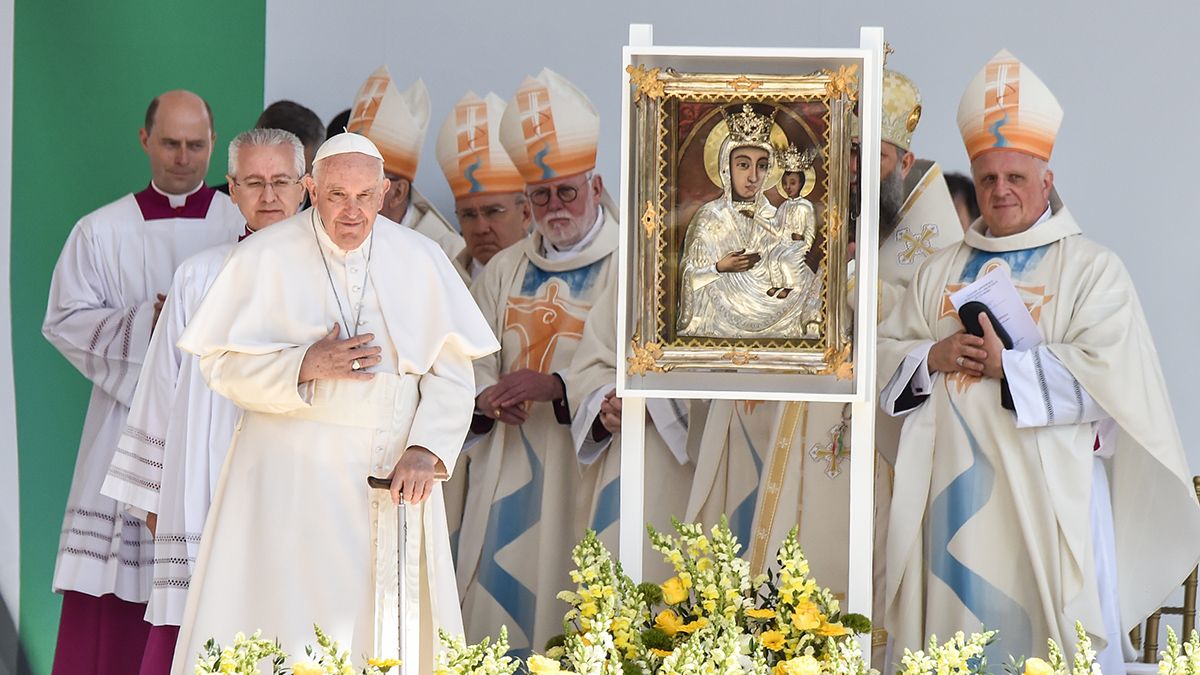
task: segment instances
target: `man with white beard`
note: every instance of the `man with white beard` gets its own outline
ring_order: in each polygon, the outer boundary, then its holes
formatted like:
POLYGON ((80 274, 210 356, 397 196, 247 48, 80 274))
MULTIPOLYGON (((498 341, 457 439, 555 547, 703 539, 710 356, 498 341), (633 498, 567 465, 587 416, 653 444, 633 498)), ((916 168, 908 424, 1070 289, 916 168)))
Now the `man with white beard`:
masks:
POLYGON ((581 473, 572 444, 570 405, 562 376, 576 351, 593 306, 616 291, 617 271, 613 255, 618 243, 618 223, 603 207, 603 181, 594 171, 600 118, 588 98, 564 78, 546 68, 535 79, 527 76, 506 108, 500 124, 500 140, 524 178, 535 225, 534 235, 496 254, 472 285, 472 293, 501 343, 501 352, 476 362, 475 377, 478 394, 472 432, 486 435, 467 451, 470 467, 458 547, 458 579, 468 640, 476 641, 506 623, 514 653, 525 656, 562 630, 562 606, 555 594, 569 585, 571 544, 583 536, 595 472, 581 473))

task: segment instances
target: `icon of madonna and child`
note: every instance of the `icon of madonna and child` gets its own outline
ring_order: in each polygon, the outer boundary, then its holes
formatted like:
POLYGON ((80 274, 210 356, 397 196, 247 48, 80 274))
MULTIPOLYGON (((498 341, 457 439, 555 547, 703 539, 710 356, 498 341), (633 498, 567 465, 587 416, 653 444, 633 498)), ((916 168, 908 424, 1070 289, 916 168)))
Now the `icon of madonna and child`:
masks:
POLYGON ((775 112, 760 115, 747 103, 739 111, 723 110, 724 119, 711 130, 706 146, 717 147, 716 168, 723 194, 703 204, 690 220, 682 247, 677 331, 680 336, 718 338, 778 338, 797 339, 818 337, 822 318, 822 273, 811 268, 806 259, 818 233, 813 204, 804 197, 806 182, 816 178, 812 166, 818 155, 816 148, 797 149, 774 121, 775 112), (785 200, 775 207, 764 193, 774 186, 785 200))

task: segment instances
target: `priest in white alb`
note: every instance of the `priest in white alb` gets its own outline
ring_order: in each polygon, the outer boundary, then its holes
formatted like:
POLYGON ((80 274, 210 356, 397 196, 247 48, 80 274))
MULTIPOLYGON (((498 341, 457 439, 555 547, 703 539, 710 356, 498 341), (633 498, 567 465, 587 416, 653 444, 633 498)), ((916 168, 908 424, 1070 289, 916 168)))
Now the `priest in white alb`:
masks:
POLYGON ((435 241, 453 263, 464 280, 470 281, 469 270, 458 260, 466 244, 442 214, 413 185, 431 115, 431 106, 428 91, 423 81, 419 79, 403 91, 398 90, 387 66, 380 66, 362 85, 353 104, 347 130, 364 135, 374 143, 384 157, 385 176, 391 184, 379 212, 391 220, 416 231, 435 241))
POLYGON ((595 170, 600 118, 589 98, 563 77, 545 68, 537 77, 526 77, 500 119, 499 138, 525 180, 535 223, 534 235, 497 254, 472 284, 472 293, 502 345, 499 353, 476 362, 476 410, 472 431, 484 435, 466 452, 471 460, 458 547, 457 572, 468 639, 475 641, 507 624, 512 650, 522 657, 562 632, 563 605, 555 595, 569 584, 571 546, 585 533, 595 471, 584 472, 576 459, 571 436, 571 408, 563 378, 597 301, 616 291, 617 270, 613 254, 618 244, 618 223, 603 207, 603 182, 595 170))
MULTIPOLYGON (((101 490, 103 494, 125 504, 126 511, 145 521, 154 536, 153 582, 145 619, 152 625, 139 675, 168 675, 205 519, 240 410, 232 402, 212 391, 203 381, 196 356, 182 354, 175 345, 235 245, 227 242, 186 259, 175 272, 157 328, 148 347, 127 422, 101 490)), ((297 213, 303 197, 302 178, 305 172, 305 148, 296 136, 284 130, 259 128, 240 133, 229 145, 228 172, 229 194, 245 219, 247 236, 297 213)))
POLYGON ((315 206, 237 245, 178 343, 181 349, 199 357, 201 373, 211 388, 244 409, 218 482, 188 597, 172 672, 187 673, 205 640, 229 641, 238 631, 260 629, 295 656, 311 641, 314 622, 356 656, 396 657, 398 624, 419 635, 417 653, 403 653, 405 673, 430 673, 439 629, 462 632, 438 477, 451 473, 469 423, 475 389, 471 362, 499 347, 457 273, 434 242, 377 214, 388 186, 379 150, 365 137, 345 132, 325 141, 305 182, 315 206), (398 572, 396 505, 406 501, 405 567, 398 572), (391 494, 368 487, 370 475, 392 478, 391 494))
POLYGON ((151 590, 153 549, 151 535, 141 520, 130 515, 113 499, 99 492, 123 430, 161 304, 177 265, 186 258, 217 244, 235 241, 245 225, 241 215, 226 196, 203 185, 215 139, 208 103, 190 91, 169 91, 155 98, 148 108, 139 140, 150 162, 151 185, 84 216, 71 231, 53 273, 43 330, 44 335, 93 385, 64 520, 53 584, 64 597, 54 668, 55 675, 122 674, 137 673, 149 627, 142 619, 151 590))
MULTIPOLYGON (((591 311, 580 342, 564 377, 568 399, 572 408, 571 436, 580 464, 589 467, 596 475, 587 509, 587 527, 596 531, 602 543, 616 558, 619 553, 622 436, 620 432, 623 413, 622 399, 616 395, 616 369, 624 366, 617 360, 617 293, 610 293, 599 298, 591 311)), ((673 519, 684 518, 695 465, 688 453, 690 400, 646 399, 646 419, 644 439, 644 520, 661 531, 671 531, 673 519)), ((661 554, 648 546, 643 546, 643 578, 649 581, 664 581, 674 573, 661 554)))
POLYGON ((1045 84, 1012 54, 1001 50, 971 81, 959 104, 958 123, 969 156, 982 216, 969 227, 961 244, 938 251, 921 266, 898 307, 880 327, 880 403, 886 413, 903 417, 887 546, 886 620, 895 652, 921 646, 928 636, 990 628, 1000 632, 988 655, 994 664, 1011 655, 1044 656, 1048 637, 1073 652, 1075 621, 1091 635, 1104 674, 1124 673, 1120 642, 1126 632, 1160 605, 1200 560, 1200 539, 1182 533, 1200 532, 1200 515, 1155 347, 1129 274, 1114 253, 1087 239, 1054 190, 1054 175, 1048 165, 1063 111, 1045 84), (1021 349, 1007 348, 986 315, 980 318, 982 337, 967 333, 948 295, 993 272, 1010 279, 1040 333, 1041 343, 1021 349))

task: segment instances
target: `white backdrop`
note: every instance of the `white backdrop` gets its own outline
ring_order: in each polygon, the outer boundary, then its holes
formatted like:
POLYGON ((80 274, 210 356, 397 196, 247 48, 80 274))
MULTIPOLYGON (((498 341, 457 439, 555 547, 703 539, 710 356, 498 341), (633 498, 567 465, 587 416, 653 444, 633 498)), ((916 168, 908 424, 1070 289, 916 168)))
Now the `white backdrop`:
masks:
POLYGON ((326 120, 349 105, 361 81, 383 62, 402 85, 423 76, 433 99, 433 118, 416 184, 446 212, 451 212, 450 194, 433 155, 433 141, 444 116, 467 89, 510 96, 524 76, 549 65, 587 91, 603 117, 599 169, 613 187, 618 181, 621 57, 630 22, 652 22, 657 44, 727 46, 856 46, 861 25, 879 25, 896 51, 888 65, 912 77, 924 94, 924 116, 913 143, 917 155, 938 160, 947 171, 966 171, 967 163, 954 120, 959 95, 976 71, 1003 46, 1027 63, 1056 94, 1067 112, 1052 163, 1059 191, 1089 236, 1120 253, 1136 283, 1157 342, 1181 430, 1194 470, 1200 470, 1200 393, 1187 385, 1200 379, 1200 361, 1191 348, 1200 327, 1192 294, 1196 216, 1191 209, 1174 207, 1195 188, 1189 168, 1200 153, 1193 120, 1200 107, 1200 53, 1194 45, 1200 5, 1160 1, 1098 4, 1081 0, 1013 0, 1007 3, 769 0, 746 4, 705 0, 609 0, 602 2, 539 0, 479 0, 416 4, 399 0, 347 0, 334 13, 320 0, 267 0, 266 101, 289 97, 313 108, 326 120))

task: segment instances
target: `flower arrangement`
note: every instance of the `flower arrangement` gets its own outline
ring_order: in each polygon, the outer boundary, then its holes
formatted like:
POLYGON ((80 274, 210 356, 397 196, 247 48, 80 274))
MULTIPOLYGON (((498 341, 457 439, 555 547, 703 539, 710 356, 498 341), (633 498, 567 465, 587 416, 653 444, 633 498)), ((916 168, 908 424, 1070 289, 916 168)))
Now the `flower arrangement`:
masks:
POLYGON ((842 615, 835 597, 809 577, 809 568, 793 530, 780 548, 775 572, 750 579, 748 562, 738 556, 740 546, 724 520, 706 533, 701 525, 674 522, 675 536, 648 529, 652 545, 674 569, 675 576, 660 585, 632 583, 592 532, 574 550, 576 589, 558 595, 571 606, 564 618, 564 634, 548 643, 545 655, 534 655, 529 662, 530 673, 568 673, 580 675, 680 674, 703 673, 780 675, 829 673, 864 675, 870 671, 854 636, 871 630, 869 620, 859 615, 842 615))
POLYGON ((443 649, 437 654, 434 667, 434 675, 513 675, 520 665, 520 660, 505 655, 509 649, 507 627, 501 627, 499 638, 492 645, 487 637, 478 645, 467 645, 462 636, 452 636, 439 628, 439 639, 443 649))
POLYGON ((1048 651, 1048 658, 1044 660, 1034 657, 1025 659, 1023 665, 1019 670, 1026 675, 1101 675, 1101 669, 1095 659, 1096 653, 1092 648, 1091 642, 1081 622, 1075 621, 1076 642, 1077 649, 1072 661, 1068 665, 1061 648, 1052 638, 1047 641, 1048 651))
MULTIPOLYGON (((794 529, 781 545, 772 570, 750 579, 748 562, 739 557, 740 546, 724 519, 706 533, 702 525, 674 522, 674 535, 647 528, 652 545, 672 567, 675 575, 661 584, 634 584, 592 531, 573 550, 575 589, 561 592, 558 597, 567 603, 563 634, 548 642, 543 655, 533 655, 524 663, 510 656, 507 629, 501 626, 499 638, 468 646, 463 638, 438 631, 442 648, 435 658, 434 675, 513 675, 523 666, 533 675, 873 675, 855 636, 871 631, 870 621, 858 614, 842 614, 836 597, 814 580, 794 529)), ((400 662, 394 659, 370 659, 359 669, 337 643, 316 626, 317 647, 306 647, 307 659, 285 667, 288 657, 276 642, 239 633, 226 648, 209 639, 195 661, 195 675, 262 675, 259 665, 268 661, 273 675, 385 675, 400 662)), ((933 635, 924 651, 904 651, 898 672, 902 675, 985 675, 990 672, 985 649, 998 636, 995 630, 973 633, 959 632, 943 644, 933 635)), ((1077 653, 1069 661, 1055 640, 1048 640, 1048 657, 1013 660, 1005 669, 1015 675, 1102 675, 1090 640, 1081 623, 1075 623, 1077 653)), ((1157 668, 1160 675, 1200 675, 1200 635, 1194 631, 1185 643, 1168 627, 1168 641, 1157 668)))
POLYGON ((986 646, 995 640, 998 632, 993 630, 966 636, 963 631, 958 632, 947 642, 939 644, 936 636, 931 636, 926 649, 913 652, 906 648, 902 657, 899 671, 900 675, 984 675, 989 672, 985 651, 986 646))
POLYGON ((258 664, 270 658, 271 675, 369 675, 384 675, 401 664, 399 660, 371 658, 360 670, 351 662, 348 651, 341 651, 338 642, 326 635, 319 626, 313 625, 317 640, 317 649, 306 645, 307 660, 295 662, 288 668, 283 667, 288 657, 277 642, 262 639, 260 630, 248 638, 242 633, 237 633, 231 646, 223 647, 212 639, 208 640, 198 656, 194 669, 195 675, 262 675, 258 664))
POLYGON ((1158 667, 1158 675, 1200 675, 1200 634, 1193 630, 1188 640, 1181 645, 1177 636, 1172 628, 1168 627, 1167 649, 1161 652, 1158 667))

